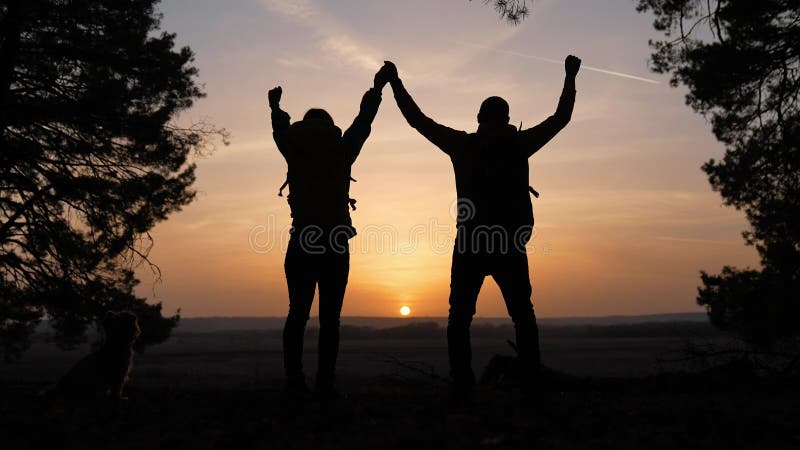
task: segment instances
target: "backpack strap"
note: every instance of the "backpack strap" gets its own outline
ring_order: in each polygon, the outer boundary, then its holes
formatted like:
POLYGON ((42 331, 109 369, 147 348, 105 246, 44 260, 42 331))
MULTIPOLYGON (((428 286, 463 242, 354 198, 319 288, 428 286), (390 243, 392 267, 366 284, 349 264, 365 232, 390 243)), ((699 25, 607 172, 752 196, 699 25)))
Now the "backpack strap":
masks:
MULTIPOLYGON (((288 176, 287 177, 283 184, 280 186, 278 194, 279 197, 283 197, 283 190, 287 187, 289 183, 288 176)), ((354 211, 358 208, 356 206, 357 200, 353 198, 348 198, 348 202, 352 210, 354 211)), ((356 178, 355 180, 352 176, 348 178, 353 182, 357 182, 356 178)))
MULTIPOLYGON (((540 195, 538 191, 536 191, 533 187, 529 185, 528 188, 529 192, 536 198, 539 198, 540 195)), ((521 121, 517 132, 522 132, 523 122, 521 121)), ((511 344, 510 340, 509 342, 508 340, 509 344, 511 344)), ((513 348, 516 350, 516 347, 513 348)))
MULTIPOLYGON (((354 211, 357 209, 356 206, 357 200, 353 198, 348 198, 348 202, 352 210, 354 211)), ((356 182, 358 181, 351 176, 349 178, 351 182, 356 182)))

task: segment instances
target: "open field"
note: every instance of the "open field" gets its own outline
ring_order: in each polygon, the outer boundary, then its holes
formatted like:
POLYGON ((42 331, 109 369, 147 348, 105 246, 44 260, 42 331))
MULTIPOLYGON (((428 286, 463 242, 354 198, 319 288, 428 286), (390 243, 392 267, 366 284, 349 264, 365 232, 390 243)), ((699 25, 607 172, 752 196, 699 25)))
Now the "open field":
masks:
MULTIPOLYGON (((270 329, 249 329, 256 325, 234 320, 222 323, 180 326, 167 343, 150 348, 136 359, 133 383, 152 386, 162 384, 232 386, 279 381, 282 374, 282 357, 280 323, 278 319, 266 322, 270 329), (241 327, 245 329, 217 329, 221 327, 241 327)), ((580 376, 627 377, 649 375, 677 368, 662 360, 672 357, 690 343, 713 342, 725 339, 706 324, 689 322, 600 325, 587 325, 579 323, 543 325, 541 343, 544 364, 556 370, 580 376)), ((346 384, 348 379, 403 373, 403 363, 410 363, 442 377, 447 376, 447 352, 443 319, 427 319, 415 321, 345 320, 359 325, 343 325, 341 346, 338 366, 341 382, 346 384)), ((13 364, 0 364, 0 379, 10 382, 52 383, 78 359, 89 351, 88 344, 67 352, 56 349, 42 335, 21 360, 13 364)), ((508 319, 480 320, 473 327, 473 366, 478 374, 494 354, 513 355, 506 341, 515 337, 508 319)), ((313 375, 316 364, 316 329, 312 320, 307 333, 304 365, 309 375, 313 375)))
MULTIPOLYGON (((150 349, 136 359, 133 383, 148 385, 221 385, 232 386, 279 381, 282 374, 282 354, 280 338, 254 333, 225 333, 178 335, 167 343, 150 349)), ((654 374, 664 369, 665 364, 659 362, 659 356, 669 356, 671 351, 680 350, 687 341, 683 338, 546 338, 541 341, 544 364, 555 369, 576 375, 626 377, 654 374)), ((371 377, 404 372, 397 362, 411 362, 430 369, 440 376, 447 376, 447 351, 444 339, 419 339, 361 340, 342 342, 338 366, 342 384, 352 378, 371 377)), ((0 381, 45 383, 54 381, 88 350, 88 345, 65 353, 44 344, 33 345, 22 361, 9 365, 0 365, 0 381)), ((478 372, 495 353, 512 355, 512 349, 500 338, 475 338, 473 342, 473 365, 478 372)), ((304 356, 304 365, 308 374, 313 375, 316 364, 316 341, 309 337, 304 356)))
MULTIPOLYGON (((203 449, 253 448, 370 449, 485 448, 642 449, 706 448, 777 449, 800 447, 800 396, 795 379, 759 378, 746 368, 732 366, 714 370, 660 362, 660 358, 674 356, 689 343, 722 342, 723 337, 691 327, 677 327, 674 337, 664 336, 665 328, 543 328, 543 360, 548 367, 543 396, 529 399, 513 388, 481 387, 470 405, 453 405, 448 401, 446 347, 442 328, 423 324, 415 328, 344 328, 339 364, 340 384, 345 397, 329 405, 286 398, 281 388, 281 350, 278 330, 247 331, 177 332, 172 339, 137 358, 128 400, 113 414, 108 405, 82 407, 68 411, 48 404, 37 392, 55 380, 89 347, 63 353, 40 341, 18 363, 0 366, 0 436, 12 449, 71 448, 132 449, 136 448, 203 449)), ((473 339, 475 370, 479 372, 493 354, 512 354, 504 339, 512 328, 478 328, 473 339)), ((314 374, 316 351, 314 328, 307 337, 306 365, 308 374, 314 374)))

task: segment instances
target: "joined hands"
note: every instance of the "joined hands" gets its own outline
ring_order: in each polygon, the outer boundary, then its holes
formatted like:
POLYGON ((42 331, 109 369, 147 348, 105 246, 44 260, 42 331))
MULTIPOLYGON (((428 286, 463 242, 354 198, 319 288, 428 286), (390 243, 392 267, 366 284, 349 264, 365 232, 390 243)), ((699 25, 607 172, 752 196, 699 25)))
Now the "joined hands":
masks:
POLYGON ((374 80, 374 87, 379 90, 381 90, 388 83, 392 81, 397 78, 397 72, 396 68, 392 63, 387 61, 379 70, 376 74, 374 80))

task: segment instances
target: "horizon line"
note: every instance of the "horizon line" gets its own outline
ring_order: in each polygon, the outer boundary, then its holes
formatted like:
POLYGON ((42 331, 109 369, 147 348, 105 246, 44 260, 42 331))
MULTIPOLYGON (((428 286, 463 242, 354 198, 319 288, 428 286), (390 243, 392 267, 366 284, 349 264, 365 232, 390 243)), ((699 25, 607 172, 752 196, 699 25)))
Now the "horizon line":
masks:
MULTIPOLYGON (((630 318, 639 317, 679 315, 694 314, 692 315, 707 314, 703 311, 682 311, 680 312, 648 313, 638 314, 619 314, 599 315, 595 316, 589 315, 561 316, 537 316, 537 320, 542 319, 570 319, 587 318, 598 319, 607 318, 630 317, 630 318)), ((181 320, 186 319, 285 319, 285 315, 242 316, 209 315, 211 316, 181 316, 181 320)), ((399 319, 403 320, 416 319, 447 319, 447 316, 399 316, 395 315, 391 316, 347 315, 342 315, 341 319, 350 318, 383 319, 399 319)), ((477 316, 476 314, 475 319, 510 319, 510 316, 477 316)), ((309 317, 312 318, 318 318, 317 314, 309 317)))

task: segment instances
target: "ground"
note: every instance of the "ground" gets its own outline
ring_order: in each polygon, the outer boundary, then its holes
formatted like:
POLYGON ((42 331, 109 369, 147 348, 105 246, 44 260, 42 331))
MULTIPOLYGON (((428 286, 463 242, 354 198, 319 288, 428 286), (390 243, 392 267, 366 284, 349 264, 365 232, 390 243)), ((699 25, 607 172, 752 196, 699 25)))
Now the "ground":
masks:
MULTIPOLYGON (((280 340, 277 333, 178 333, 172 340, 137 356, 127 400, 114 414, 108 405, 70 410, 51 405, 39 394, 90 349, 86 346, 66 353, 40 341, 16 364, 0 364, 0 441, 3 449, 135 449, 139 448, 190 449, 370 449, 593 449, 800 449, 800 392, 796 378, 756 376, 748 366, 709 367, 667 363, 689 342, 701 343, 706 340, 684 336, 651 338, 545 337, 542 342, 544 362, 549 366, 541 398, 532 399, 511 388, 480 388, 470 405, 453 405, 448 400, 446 346, 444 337, 405 339, 346 339, 341 343, 339 384, 345 396, 333 405, 287 399, 282 390, 280 340)), ((512 354, 503 338, 474 338, 474 366, 481 369, 495 353, 512 354)), ((311 374, 315 366, 316 346, 312 338, 308 339, 304 363, 311 374)))
POLYGON ((800 448, 800 397, 792 382, 758 379, 723 381, 712 375, 666 375, 636 379, 598 379, 565 377, 551 380, 545 393, 534 401, 512 389, 479 389, 471 405, 453 405, 448 400, 446 385, 435 380, 382 377, 361 380, 338 401, 330 405, 288 399, 281 390, 272 386, 252 386, 233 388, 131 388, 129 400, 114 414, 106 407, 67 411, 45 406, 37 393, 41 386, 16 385, 3 388, 1 418, 5 449, 75 448, 132 449, 136 448, 203 449, 375 449, 480 448, 635 449, 716 448, 767 449, 800 448))

